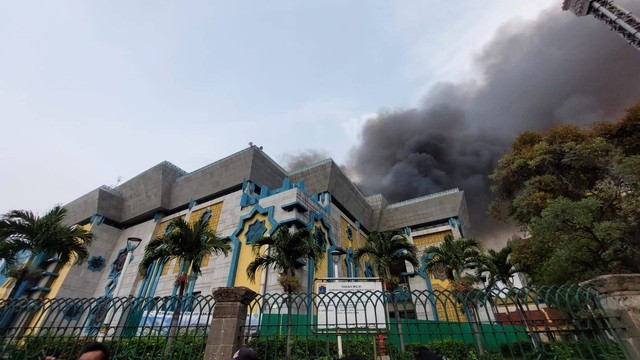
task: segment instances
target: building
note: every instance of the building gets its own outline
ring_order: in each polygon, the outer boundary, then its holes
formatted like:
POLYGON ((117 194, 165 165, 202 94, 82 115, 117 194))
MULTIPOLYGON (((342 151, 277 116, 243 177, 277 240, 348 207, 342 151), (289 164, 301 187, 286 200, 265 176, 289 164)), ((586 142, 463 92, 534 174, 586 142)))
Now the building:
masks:
MULTIPOLYGON (((369 263, 357 264, 353 261, 354 250, 363 244, 369 232, 403 228, 419 248, 438 243, 449 233, 459 238, 468 232, 468 220, 464 192, 454 189, 390 205, 381 195, 363 196, 335 162, 328 159, 291 172, 286 171, 257 147, 253 146, 190 173, 168 162, 161 163, 114 188, 102 186, 67 204, 67 222, 89 228, 97 237, 90 247, 90 259, 84 264, 63 267, 53 259, 43 261, 45 276, 39 284, 25 292, 30 297, 55 298, 85 298, 142 296, 147 297, 175 295, 178 291, 174 283, 182 264, 177 260, 154 264, 143 277, 138 276, 138 265, 147 242, 154 236, 163 233, 171 220, 179 216, 191 221, 205 217, 220 236, 228 238, 234 250, 227 256, 216 256, 204 260, 202 275, 189 283, 188 290, 191 294, 210 294, 213 288, 228 286, 246 286, 259 293, 282 291, 273 270, 257 276, 260 280, 251 284, 244 270, 254 256, 250 244, 255 239, 271 233, 282 224, 308 228, 314 235, 326 238, 325 257, 317 272, 304 272, 303 286, 311 291, 314 277, 373 277, 373 269, 369 263), (138 238, 143 241, 134 251, 128 251, 127 242, 128 238, 138 238), (333 259, 337 253, 341 254, 336 265, 333 259)), ((420 269, 399 269, 405 275, 406 285, 415 290, 445 289, 445 277, 429 277, 420 269)), ((5 279, 2 287, 7 295, 13 281, 5 279)))

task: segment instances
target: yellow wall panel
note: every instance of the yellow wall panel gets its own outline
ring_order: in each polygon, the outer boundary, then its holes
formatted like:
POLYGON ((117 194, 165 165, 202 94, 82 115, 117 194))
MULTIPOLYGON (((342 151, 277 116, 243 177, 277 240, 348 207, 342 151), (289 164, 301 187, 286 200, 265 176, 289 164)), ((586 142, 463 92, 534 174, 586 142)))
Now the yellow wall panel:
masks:
POLYGON ((163 265, 162 271, 161 272, 161 276, 163 276, 167 275, 169 271, 170 265, 173 260, 169 260, 171 261, 166 261, 163 265))
POLYGON ((467 318, 454 299, 454 294, 450 292, 451 288, 449 280, 441 281, 437 279, 431 278, 431 284, 434 292, 443 292, 436 295, 436 309, 439 321, 454 321, 467 322, 467 318))
POLYGON ((209 221, 210 228, 215 232, 217 229, 217 227, 221 213, 223 202, 218 203, 214 204, 207 207, 196 210, 191 213, 189 219, 189 223, 192 224, 199 220, 202 215, 205 211, 209 210, 211 214, 209 221))
POLYGON ((206 255, 203 259, 201 265, 200 264, 201 269, 203 269, 207 267, 209 263, 210 257, 210 255, 206 255))
POLYGON ((246 267, 254 260, 255 256, 253 253, 251 245, 246 245, 246 234, 250 225, 256 221, 263 221, 267 230, 265 235, 270 232, 272 226, 267 217, 267 215, 256 213, 251 219, 244 222, 244 225, 242 230, 238 236, 240 243, 240 251, 234 285, 237 286, 244 286, 258 293, 261 293, 260 288, 262 276, 262 270, 257 270, 254 283, 251 282, 246 274, 246 267))
POLYGON ((414 244, 419 247, 424 246, 428 246, 436 244, 443 242, 446 235, 452 235, 452 232, 449 230, 445 231, 435 233, 422 235, 413 237, 414 244))

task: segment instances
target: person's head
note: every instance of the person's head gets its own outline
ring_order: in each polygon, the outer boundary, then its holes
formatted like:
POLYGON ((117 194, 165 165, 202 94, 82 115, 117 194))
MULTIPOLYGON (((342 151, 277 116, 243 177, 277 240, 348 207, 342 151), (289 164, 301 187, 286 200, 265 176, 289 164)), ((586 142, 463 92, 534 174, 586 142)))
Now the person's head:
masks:
POLYGON ((419 346, 414 349, 415 353, 415 359, 418 360, 441 360, 444 359, 440 356, 430 351, 427 347, 423 346, 419 346))
POLYGON ((256 360, 257 358, 257 354, 254 350, 249 347, 245 346, 243 346, 235 353, 231 359, 232 360, 256 360))
POLYGON ((83 348, 80 356, 77 360, 110 360, 110 353, 108 349, 102 343, 98 342, 94 342, 86 345, 83 348))

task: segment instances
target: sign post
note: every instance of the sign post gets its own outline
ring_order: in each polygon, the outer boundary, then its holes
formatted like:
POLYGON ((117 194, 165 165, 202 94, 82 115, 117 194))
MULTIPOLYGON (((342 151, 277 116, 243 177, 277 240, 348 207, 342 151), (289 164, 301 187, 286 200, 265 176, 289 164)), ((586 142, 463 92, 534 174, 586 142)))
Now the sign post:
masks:
POLYGON ((387 310, 381 279, 377 278, 317 278, 315 282, 316 297, 315 302, 317 317, 316 327, 318 331, 337 334, 338 355, 342 358, 342 334, 344 330, 362 333, 377 334, 381 332, 385 332, 388 327, 387 310))

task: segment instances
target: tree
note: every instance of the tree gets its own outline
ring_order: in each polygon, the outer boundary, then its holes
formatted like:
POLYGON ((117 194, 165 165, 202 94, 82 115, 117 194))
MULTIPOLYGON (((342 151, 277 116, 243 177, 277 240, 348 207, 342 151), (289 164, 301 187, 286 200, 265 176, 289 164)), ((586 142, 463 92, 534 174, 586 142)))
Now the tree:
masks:
POLYGON ((180 216, 169 223, 167 233, 155 237, 145 246, 144 254, 138 269, 140 275, 146 275, 148 268, 157 260, 164 262, 174 259, 185 262, 181 272, 178 277, 179 297, 183 297, 186 285, 185 277, 191 273, 196 277, 201 274, 201 263, 205 257, 222 253, 226 256, 231 249, 230 245, 212 231, 206 219, 200 219, 190 225, 180 216))
MULTIPOLYGON (((367 256, 373 264, 374 269, 387 288, 392 291, 395 286, 399 281, 395 278, 391 272, 391 268, 394 264, 403 263, 407 261, 417 268, 420 263, 417 256, 418 250, 403 231, 399 230, 391 230, 393 231, 373 232, 368 235, 364 244, 361 248, 357 249, 354 255, 356 262, 360 262, 363 257, 367 256)), ((396 320, 401 351, 405 351, 403 331, 397 306, 394 306, 394 316, 396 320)))
POLYGON ((42 260, 54 256, 62 266, 72 263, 81 264, 89 257, 88 248, 94 238, 92 233, 76 225, 65 225, 64 220, 67 210, 59 204, 41 217, 30 211, 22 210, 13 210, 3 215, 0 221, 0 237, 2 241, 0 248, 0 255, 9 267, 8 274, 14 276, 23 275, 16 279, 17 282, 12 291, 11 297, 20 296, 24 288, 33 282, 35 278, 29 274, 29 270, 34 269, 33 273, 41 270, 42 260), (16 261, 18 254, 26 252, 31 254, 25 263, 18 270, 16 261))
POLYGON ((312 237, 307 229, 301 229, 291 232, 287 226, 281 225, 273 235, 260 238, 253 243, 252 249, 256 257, 247 267, 246 272, 251 282, 255 282, 258 269, 264 270, 270 267, 274 268, 279 274, 279 282, 287 295, 287 346, 286 353, 288 359, 291 355, 291 321, 292 293, 299 291, 300 283, 295 272, 311 262, 317 271, 323 258, 322 245, 318 243, 317 239, 312 237))
POLYGON ((529 276, 532 283, 545 285, 575 283, 603 274, 636 272, 640 271, 640 180, 640 104, 628 110, 625 116, 617 122, 596 124, 586 129, 565 125, 554 127, 543 133, 524 132, 514 142, 511 149, 499 162, 491 176, 494 182, 492 189, 496 196, 491 208, 492 214, 499 218, 515 221, 530 237, 513 243, 512 263, 529 276))
POLYGON ((433 274, 439 269, 443 269, 448 280, 453 283, 458 284, 463 280, 462 272, 466 270, 475 268, 479 263, 482 246, 481 242, 475 239, 467 238, 454 239, 452 235, 446 235, 442 243, 436 246, 428 246, 423 253, 429 257, 425 264, 425 272, 433 274))
MULTIPOLYGON (((475 239, 469 238, 454 239, 452 235, 448 234, 444 238, 443 242, 436 246, 430 246, 425 249, 424 253, 428 258, 425 264, 425 272, 432 274, 441 269, 444 270, 447 279, 454 284, 454 289, 461 294, 467 291, 472 283, 477 281, 477 278, 473 276, 463 276, 462 274, 465 270, 472 269, 478 266, 481 258, 482 246, 481 242, 475 239)), ((470 312, 466 314, 472 324, 473 331, 475 335, 479 353, 484 353, 483 349, 482 340, 476 320, 477 318, 474 301, 479 298, 474 292, 468 292, 464 298, 459 300, 470 312)))
POLYGON ((180 299, 173 315, 170 327, 167 348, 167 352, 171 352, 171 344, 175 336, 182 306, 181 302, 190 273, 196 278, 201 274, 201 263, 206 256, 222 254, 226 256, 231 249, 230 245, 211 230, 207 219, 201 218, 191 224, 187 223, 183 218, 179 217, 171 221, 167 226, 169 230, 164 234, 152 238, 145 248, 143 257, 139 265, 138 271, 141 276, 146 275, 149 267, 156 261, 164 262, 176 259, 183 262, 182 270, 176 280, 176 284, 179 288, 179 295, 180 299))
POLYGON ((487 288, 492 289, 496 287, 498 282, 502 282, 506 287, 511 288, 513 287, 512 276, 519 272, 510 261, 510 256, 513 249, 509 242, 505 247, 498 251, 491 249, 488 250, 486 254, 482 254, 479 258, 479 266, 477 270, 478 275, 488 273, 488 281, 487 288))
POLYGON ((377 274, 388 288, 398 283, 391 272, 391 267, 396 263, 407 261, 415 267, 419 267, 420 262, 417 255, 418 251, 415 246, 402 231, 398 230, 393 231, 373 232, 369 234, 363 246, 355 251, 354 256, 355 261, 358 262, 366 256, 368 256, 377 274))

